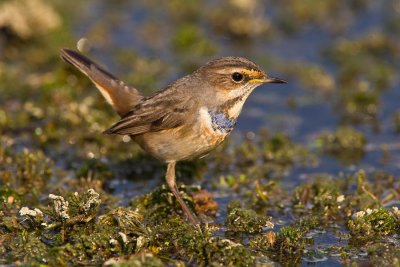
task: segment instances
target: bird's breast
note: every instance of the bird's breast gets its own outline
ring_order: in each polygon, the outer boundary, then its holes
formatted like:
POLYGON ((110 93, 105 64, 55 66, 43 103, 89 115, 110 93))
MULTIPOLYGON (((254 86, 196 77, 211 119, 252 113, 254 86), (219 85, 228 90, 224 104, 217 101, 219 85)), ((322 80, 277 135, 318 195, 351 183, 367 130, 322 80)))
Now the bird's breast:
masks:
POLYGON ((228 115, 218 112, 210 111, 205 107, 201 107, 195 115, 192 120, 181 126, 176 128, 155 132, 151 132, 135 137, 135 141, 139 143, 143 149, 159 159, 166 161, 179 161, 199 157, 207 154, 223 142, 226 137, 233 129, 236 123, 236 119, 230 119, 228 115))

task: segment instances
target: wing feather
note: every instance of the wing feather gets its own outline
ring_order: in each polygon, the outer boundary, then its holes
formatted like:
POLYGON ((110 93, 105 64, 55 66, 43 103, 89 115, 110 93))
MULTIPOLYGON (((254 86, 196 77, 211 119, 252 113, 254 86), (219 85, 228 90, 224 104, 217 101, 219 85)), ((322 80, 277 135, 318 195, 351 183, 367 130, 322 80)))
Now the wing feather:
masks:
POLYGON ((179 98, 171 95, 167 96, 159 93, 152 98, 148 99, 136 106, 130 111, 118 122, 104 132, 106 134, 130 135, 132 136, 142 134, 148 132, 153 132, 175 128, 183 124, 188 115, 193 102, 188 98, 179 98))

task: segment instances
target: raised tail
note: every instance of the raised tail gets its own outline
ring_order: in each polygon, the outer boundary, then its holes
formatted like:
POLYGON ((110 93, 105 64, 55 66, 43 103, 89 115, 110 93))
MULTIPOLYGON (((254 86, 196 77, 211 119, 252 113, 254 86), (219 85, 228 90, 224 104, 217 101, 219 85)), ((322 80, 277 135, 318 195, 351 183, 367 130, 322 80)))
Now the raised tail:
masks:
POLYGON ((142 94, 136 89, 125 84, 117 78, 89 59, 78 52, 70 49, 63 48, 60 53, 63 60, 74 66, 87 76, 96 86, 102 94, 106 100, 117 112, 121 117, 125 114, 143 98, 142 94))

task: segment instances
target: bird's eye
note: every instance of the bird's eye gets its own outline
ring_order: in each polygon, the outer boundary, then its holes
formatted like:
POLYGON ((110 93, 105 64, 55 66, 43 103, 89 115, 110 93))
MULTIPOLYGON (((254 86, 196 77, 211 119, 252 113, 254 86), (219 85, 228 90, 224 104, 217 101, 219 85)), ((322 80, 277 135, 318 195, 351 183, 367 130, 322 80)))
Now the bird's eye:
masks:
POLYGON ((241 82, 244 78, 243 74, 242 74, 238 72, 234 72, 232 75, 232 77, 233 81, 237 82, 241 82))

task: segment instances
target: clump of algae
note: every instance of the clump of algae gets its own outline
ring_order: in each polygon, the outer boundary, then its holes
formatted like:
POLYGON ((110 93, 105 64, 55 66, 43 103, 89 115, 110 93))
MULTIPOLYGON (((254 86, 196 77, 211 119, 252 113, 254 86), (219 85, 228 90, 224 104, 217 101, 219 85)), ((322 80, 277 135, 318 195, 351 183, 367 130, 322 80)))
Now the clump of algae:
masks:
POLYGON ((367 142, 366 137, 360 132, 352 128, 348 127, 340 127, 334 132, 324 132, 319 135, 316 140, 317 146, 321 148, 324 153, 334 156, 345 163, 351 163, 361 159, 365 152, 365 146, 367 142))
POLYGON ((1 165, 0 172, 1 179, 6 186, 17 189, 20 194, 30 193, 39 194, 41 189, 44 187, 49 180, 52 174, 53 162, 40 151, 31 151, 26 149, 16 154, 4 147, 0 148, 1 155, 0 160, 1 165))
POLYGON ((272 222, 270 217, 264 216, 257 214, 254 210, 243 208, 241 207, 240 202, 236 201, 232 201, 228 206, 228 212, 225 222, 225 224, 228 230, 234 232, 241 232, 248 233, 252 234, 261 232, 265 228, 272 228, 275 226, 272 222))
POLYGON ((100 195, 92 188, 83 193, 73 193, 65 197, 51 194, 49 195, 50 205, 37 208, 23 207, 19 210, 19 214, 14 218, 18 220, 12 229, 9 225, 13 221, 13 213, 5 213, 0 224, 5 242, 2 251, 9 261, 16 262, 22 260, 33 263, 54 265, 59 264, 63 265, 87 264, 99 264, 116 254, 132 253, 136 247, 138 237, 147 235, 147 229, 143 227, 140 221, 143 217, 135 211, 119 208, 99 216, 98 213, 101 202, 100 195))
POLYGON ((352 236, 353 236, 359 239, 364 239, 366 240, 394 234, 399 229, 400 225, 399 218, 400 214, 396 206, 392 211, 384 208, 372 209, 366 209, 365 211, 361 211, 355 212, 352 216, 352 218, 348 221, 347 225, 352 236))

